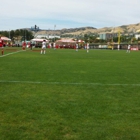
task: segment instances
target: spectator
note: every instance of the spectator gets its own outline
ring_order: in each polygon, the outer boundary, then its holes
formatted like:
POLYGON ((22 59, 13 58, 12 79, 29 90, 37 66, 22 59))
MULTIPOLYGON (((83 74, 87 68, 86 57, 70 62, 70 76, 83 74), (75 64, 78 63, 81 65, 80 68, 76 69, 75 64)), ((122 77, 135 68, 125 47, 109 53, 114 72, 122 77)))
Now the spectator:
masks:
POLYGON ((1 35, 0 37, 0 46, 2 56, 4 53, 4 48, 3 50, 4 44, 4 43, 2 39, 1 40, 1 35))

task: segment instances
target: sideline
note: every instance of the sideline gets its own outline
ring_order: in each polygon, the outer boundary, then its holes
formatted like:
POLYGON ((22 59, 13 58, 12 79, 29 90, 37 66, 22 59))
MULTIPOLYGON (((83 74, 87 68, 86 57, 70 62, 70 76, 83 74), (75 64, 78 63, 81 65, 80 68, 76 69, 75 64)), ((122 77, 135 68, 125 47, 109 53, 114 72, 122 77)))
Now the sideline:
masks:
POLYGON ((18 51, 10 53, 3 55, 0 56, 0 57, 4 57, 10 55, 21 52, 25 51, 27 50, 21 50, 19 51, 18 51))
POLYGON ((101 86, 140 86, 140 84, 118 84, 120 83, 114 84, 110 84, 96 83, 75 83, 61 82, 43 82, 35 81, 37 82, 33 81, 12 81, 0 80, 0 83, 23 83, 27 84, 25 83, 29 84, 27 83, 34 84, 43 84, 56 85, 60 85, 58 84, 63 85, 86 85, 101 86))

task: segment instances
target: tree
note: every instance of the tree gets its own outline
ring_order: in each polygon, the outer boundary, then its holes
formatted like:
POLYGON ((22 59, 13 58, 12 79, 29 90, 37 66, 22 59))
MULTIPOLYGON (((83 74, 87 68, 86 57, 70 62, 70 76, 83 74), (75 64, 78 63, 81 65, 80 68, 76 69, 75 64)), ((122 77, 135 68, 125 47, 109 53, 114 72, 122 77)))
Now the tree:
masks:
POLYGON ((18 30, 4 31, 0 31, 0 33, 1 35, 6 37, 10 37, 10 38, 13 42, 16 41, 31 40, 33 37, 33 33, 31 31, 24 29, 26 30, 22 29, 16 29, 18 30))

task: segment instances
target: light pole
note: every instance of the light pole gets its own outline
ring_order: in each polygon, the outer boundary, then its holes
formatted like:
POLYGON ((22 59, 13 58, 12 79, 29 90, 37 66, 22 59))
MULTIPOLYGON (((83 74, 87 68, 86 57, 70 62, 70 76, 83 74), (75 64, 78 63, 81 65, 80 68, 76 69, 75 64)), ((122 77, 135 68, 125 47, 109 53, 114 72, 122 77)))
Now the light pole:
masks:
POLYGON ((10 28, 9 30, 9 39, 10 37, 10 28))
POLYGON ((26 30, 24 30, 24 43, 26 40, 26 30))
POLYGON ((118 44, 120 44, 120 31, 118 31, 118 44))
POLYGON ((120 48, 120 29, 118 32, 118 51, 120 48))
MULTIPOLYGON (((135 28, 133 28, 133 37, 135 42, 135 33, 136 33, 135 28)), ((134 43, 136 43, 134 42, 134 43)))
POLYGON ((56 25, 54 25, 54 43, 55 41, 55 31, 56 25))

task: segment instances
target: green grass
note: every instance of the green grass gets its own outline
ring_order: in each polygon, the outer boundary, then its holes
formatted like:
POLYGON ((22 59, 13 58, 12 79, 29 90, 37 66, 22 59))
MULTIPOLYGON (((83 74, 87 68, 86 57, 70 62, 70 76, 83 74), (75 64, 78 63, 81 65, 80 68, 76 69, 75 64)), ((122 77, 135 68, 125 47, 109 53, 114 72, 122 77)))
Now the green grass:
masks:
MULTIPOLYGON (((79 52, 75 52, 75 50, 67 49, 57 49, 59 50, 47 49, 46 55, 40 55, 39 49, 33 49, 36 51, 25 51, 5 56, 6 57, 0 57, 0 96, 1 101, 0 104, 0 139, 3 140, 140 140, 140 83, 140 67, 139 62, 140 56, 140 52, 134 51, 129 54, 125 51, 109 50, 91 50, 87 55, 86 50, 79 50, 79 52)), ((5 54, 12 53, 10 51, 5 51, 5 54)))

